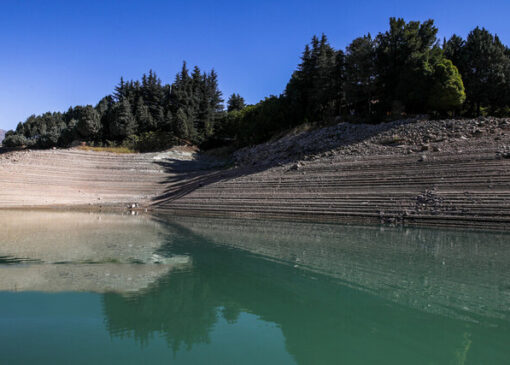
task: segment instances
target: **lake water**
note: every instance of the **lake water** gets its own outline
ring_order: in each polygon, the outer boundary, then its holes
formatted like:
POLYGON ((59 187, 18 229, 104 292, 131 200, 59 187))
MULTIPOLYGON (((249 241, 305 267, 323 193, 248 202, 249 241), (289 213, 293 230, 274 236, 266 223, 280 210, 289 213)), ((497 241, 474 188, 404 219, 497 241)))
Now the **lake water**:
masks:
POLYGON ((510 364, 510 234, 448 230, 309 224, 195 218, 155 217, 84 213, 27 211, 23 212, 0 211, 0 364, 510 364))

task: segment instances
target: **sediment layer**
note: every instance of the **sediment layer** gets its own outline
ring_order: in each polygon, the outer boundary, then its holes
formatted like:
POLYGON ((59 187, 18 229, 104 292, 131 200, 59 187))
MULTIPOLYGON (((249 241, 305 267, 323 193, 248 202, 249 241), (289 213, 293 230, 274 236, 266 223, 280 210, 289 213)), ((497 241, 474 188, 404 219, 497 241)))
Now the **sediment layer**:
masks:
POLYGON ((343 123, 327 128, 286 136, 276 141, 238 151, 235 155, 240 168, 223 172, 214 172, 197 176, 181 174, 181 180, 169 185, 165 194, 159 197, 157 208, 177 213, 186 212, 193 215, 233 216, 323 221, 365 221, 389 223, 423 224, 488 228, 508 228, 510 224, 510 119, 481 118, 472 120, 415 121, 410 120, 372 126, 343 123))
POLYGON ((69 206, 137 203, 151 209, 186 215, 242 217, 324 221, 361 221, 509 229, 510 223, 510 119, 483 118, 474 120, 416 121, 401 121, 375 126, 341 123, 331 127, 286 136, 276 141, 239 151, 234 156, 235 167, 219 168, 202 157, 179 156, 174 153, 121 155, 70 150, 8 152, 0 155, 0 207, 39 206, 69 206))
POLYGON ((153 160, 154 154, 118 154, 83 151, 76 149, 67 150, 40 150, 8 152, 0 155, 0 207, 60 206, 126 204, 124 203, 149 201, 161 191, 161 186, 157 183, 162 180, 163 171, 153 160))

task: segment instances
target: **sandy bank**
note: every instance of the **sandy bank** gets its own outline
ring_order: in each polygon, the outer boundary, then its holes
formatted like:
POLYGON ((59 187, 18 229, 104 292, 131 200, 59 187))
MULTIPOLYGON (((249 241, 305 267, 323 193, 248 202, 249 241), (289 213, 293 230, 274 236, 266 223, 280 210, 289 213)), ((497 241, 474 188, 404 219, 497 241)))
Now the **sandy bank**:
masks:
POLYGON ((510 120, 490 118, 472 120, 416 121, 402 121, 374 126, 341 123, 335 126, 287 136, 279 140, 239 151, 235 154, 236 168, 218 169, 203 161, 171 155, 140 154, 120 155, 69 150, 11 152, 0 155, 0 207, 104 205, 136 202, 151 209, 186 215, 273 218, 324 221, 360 221, 478 227, 509 229, 510 222, 510 120))

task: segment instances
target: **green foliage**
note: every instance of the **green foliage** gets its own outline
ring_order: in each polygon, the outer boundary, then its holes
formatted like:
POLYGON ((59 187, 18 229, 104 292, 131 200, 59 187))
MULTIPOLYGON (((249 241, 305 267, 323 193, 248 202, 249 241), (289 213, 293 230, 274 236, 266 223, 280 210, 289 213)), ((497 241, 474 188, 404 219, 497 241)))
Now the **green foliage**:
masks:
POLYGON ((114 113, 115 117, 110 121, 109 128, 110 135, 114 138, 119 139, 123 139, 128 136, 134 134, 137 128, 136 120, 132 114, 131 110, 131 106, 127 98, 126 98, 115 105, 114 109, 114 113))
POLYGON ((84 107, 78 106, 74 108, 73 114, 78 121, 76 129, 80 135, 85 138, 94 137, 98 134, 101 129, 101 121, 100 114, 91 106, 89 105, 84 107))
POLYGON ((244 98, 242 97, 238 94, 234 93, 230 97, 227 103, 227 111, 230 112, 237 111, 241 110, 246 106, 244 98))
POLYGON ((291 126, 287 117, 288 113, 287 107, 284 101, 284 97, 270 96, 257 104, 248 106, 241 110, 228 113, 224 118, 221 128, 218 133, 219 137, 229 141, 235 141, 240 145, 248 145, 262 142, 268 139, 274 134, 291 126))
POLYGON ((302 61, 292 76, 286 87, 284 95, 292 113, 291 118, 299 123, 305 120, 314 120, 321 121, 337 114, 342 101, 343 87, 343 70, 344 56, 342 51, 335 51, 330 45, 324 33, 320 40, 315 35, 312 39, 311 45, 307 45, 301 59, 302 61))
POLYGON ((433 72, 433 65, 440 61, 442 57, 442 52, 437 44, 437 30, 431 19, 422 23, 414 21, 407 23, 402 19, 390 18, 390 29, 384 33, 380 33, 377 37, 376 57, 377 79, 377 92, 380 103, 379 108, 382 113, 391 112, 397 116, 400 111, 394 107, 400 104, 406 113, 422 113, 427 112, 426 105, 423 101, 428 99, 430 91, 430 78, 433 72))
POLYGON ((122 146, 138 152, 151 152, 165 150, 170 148, 180 142, 178 140, 172 132, 158 131, 152 131, 150 132, 145 132, 138 135, 134 135, 130 136, 123 141, 122 146))
POLYGON ((122 77, 113 94, 102 98, 95 108, 89 105, 72 107, 65 113, 48 113, 38 116, 30 116, 24 123, 20 123, 12 134, 16 134, 6 142, 12 145, 21 145, 45 148, 56 146, 68 146, 75 140, 84 140, 102 146, 107 140, 118 144, 125 140, 131 141, 133 135, 141 138, 142 150, 152 149, 145 144, 153 141, 156 146, 168 146, 169 141, 177 142, 177 137, 198 144, 214 137, 217 125, 223 118, 222 95, 218 87, 218 77, 214 70, 209 73, 203 73, 196 66, 191 76, 185 64, 172 85, 163 85, 158 76, 151 70, 143 76, 141 81, 125 81, 122 77), (146 136, 165 136, 154 139, 146 136))
POLYGON ((440 112, 444 112, 457 109, 464 103, 466 96, 462 79, 456 66, 448 59, 443 59, 434 65, 434 71, 432 77, 432 83, 429 95, 429 107, 433 110, 440 112))
POLYGON ((193 125, 192 120, 187 114, 184 110, 184 108, 179 108, 176 114, 175 127, 174 132, 177 137, 188 140, 194 135, 194 129, 193 125))
POLYGON ((49 113, 31 116, 7 135, 3 145, 46 148, 54 146, 67 146, 76 140, 85 140, 97 145, 125 143, 138 150, 152 150, 167 147, 182 140, 203 146, 219 146, 224 143, 238 146, 262 142, 282 132, 307 123, 317 125, 334 121, 340 116, 343 120, 384 121, 389 117, 396 118, 417 113, 476 115, 488 113, 500 116, 510 115, 510 49, 502 44, 498 37, 482 28, 475 28, 465 40, 455 34, 439 48, 436 28, 432 19, 422 22, 391 18, 388 30, 373 37, 369 34, 352 41, 344 51, 333 49, 325 36, 314 36, 303 52, 300 62, 281 95, 268 97, 256 104, 247 106, 239 94, 232 94, 227 103, 227 113, 223 109, 223 101, 216 72, 202 72, 197 66, 190 72, 185 62, 171 85, 163 83, 152 69, 138 81, 126 81, 122 78, 112 94, 105 97, 95 106, 77 106, 64 113, 49 113))
POLYGON ((492 112, 500 111, 510 106, 510 56, 507 48, 502 44, 497 35, 493 35, 485 29, 477 27, 469 33, 466 41, 455 35, 444 45, 445 55, 450 58, 459 69, 463 79, 466 89, 468 109, 467 113, 473 115, 480 115, 484 107, 492 112))
POLYGON ((7 132, 5 139, 2 142, 3 146, 6 147, 12 148, 16 147, 20 147, 29 145, 28 141, 26 137, 22 135, 11 133, 13 132, 7 132))
POLYGON ((345 66, 345 91, 347 108, 350 112, 362 115, 372 115, 372 103, 375 93, 376 68, 375 59, 375 43, 370 34, 366 36, 361 37, 354 40, 346 49, 345 66))

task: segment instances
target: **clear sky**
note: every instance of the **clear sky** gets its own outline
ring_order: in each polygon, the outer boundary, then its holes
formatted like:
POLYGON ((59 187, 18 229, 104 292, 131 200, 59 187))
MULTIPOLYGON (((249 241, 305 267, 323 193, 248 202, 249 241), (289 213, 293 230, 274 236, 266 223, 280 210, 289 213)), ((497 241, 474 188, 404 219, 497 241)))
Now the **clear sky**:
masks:
POLYGON ((220 86, 226 96, 238 91, 248 102, 253 103, 268 95, 281 93, 298 62, 304 46, 314 34, 326 33, 335 48, 343 48, 354 38, 369 32, 373 34, 386 30, 389 16, 403 17, 407 20, 435 19, 441 38, 456 33, 465 37, 469 31, 477 25, 484 26, 492 32, 497 33, 505 44, 510 44, 510 0, 386 0, 382 1, 368 0, 335 1, 307 0, 168 1, 146 0, 131 1, 87 0, 60 1, 46 0, 0 0, 0 129, 10 129, 30 115, 49 111, 63 111, 72 105, 95 104, 102 97, 110 93, 121 76, 135 80, 152 67, 164 82, 172 81, 183 60, 204 70, 214 67, 219 74, 220 86))

